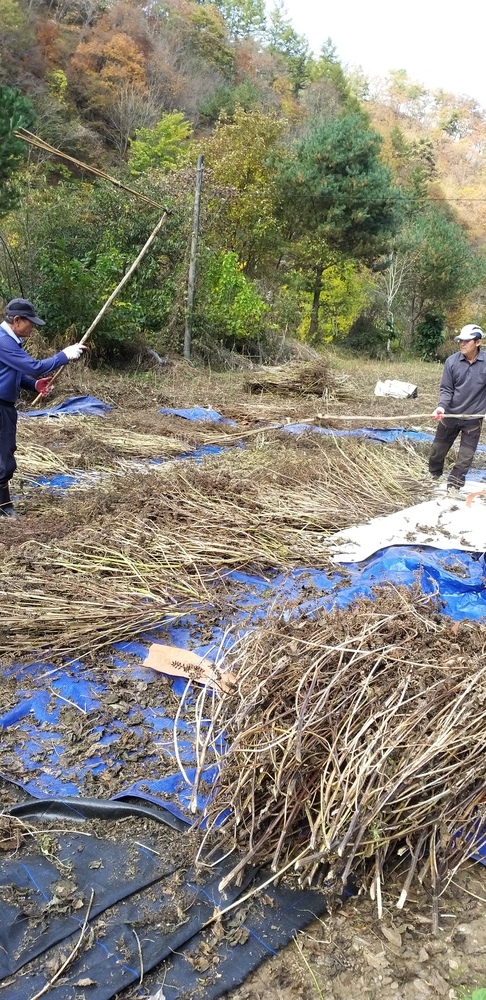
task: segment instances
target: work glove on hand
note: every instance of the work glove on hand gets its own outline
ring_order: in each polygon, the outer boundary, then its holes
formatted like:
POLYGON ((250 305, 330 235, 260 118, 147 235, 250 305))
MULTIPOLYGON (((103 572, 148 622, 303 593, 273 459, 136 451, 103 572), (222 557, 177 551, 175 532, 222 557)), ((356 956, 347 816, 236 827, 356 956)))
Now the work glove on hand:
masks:
POLYGON ((79 343, 74 345, 72 345, 62 349, 69 361, 79 359, 84 351, 88 349, 86 346, 79 343))
POLYGON ((39 379, 35 382, 35 389, 42 397, 46 397, 53 389, 52 380, 52 376, 47 377, 43 377, 39 379))
POLYGON ((440 406, 436 407, 436 408, 432 414, 432 418, 435 420, 441 420, 445 413, 445 411, 444 407, 440 406))

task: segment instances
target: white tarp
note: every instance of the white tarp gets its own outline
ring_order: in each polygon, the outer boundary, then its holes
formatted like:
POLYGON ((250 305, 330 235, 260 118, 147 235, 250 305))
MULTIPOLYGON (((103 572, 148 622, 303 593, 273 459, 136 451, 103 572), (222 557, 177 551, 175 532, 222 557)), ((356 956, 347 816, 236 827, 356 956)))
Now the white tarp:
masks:
POLYGON ((388 515, 377 517, 365 524, 337 532, 328 541, 333 561, 341 563, 362 561, 381 549, 397 545, 421 545, 444 549, 455 549, 478 552, 486 551, 486 483, 469 481, 462 490, 447 494, 445 484, 438 487, 436 498, 388 515))
POLYGON ((417 396, 417 386, 403 381, 389 379, 377 382, 374 391, 374 395, 382 397, 387 396, 399 399, 409 398, 417 396))

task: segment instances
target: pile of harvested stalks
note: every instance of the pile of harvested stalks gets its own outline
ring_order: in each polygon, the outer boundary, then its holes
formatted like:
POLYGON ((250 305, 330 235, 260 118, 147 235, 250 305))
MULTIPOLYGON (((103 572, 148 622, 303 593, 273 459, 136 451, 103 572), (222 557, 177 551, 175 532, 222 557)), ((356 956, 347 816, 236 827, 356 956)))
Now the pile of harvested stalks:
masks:
MULTIPOLYGON (((332 439, 310 434, 303 439, 286 436, 286 440, 271 439, 241 450, 232 450, 198 464, 190 460, 167 463, 147 471, 136 470, 129 476, 112 475, 100 478, 98 485, 90 485, 89 495, 71 490, 63 497, 62 518, 72 517, 78 525, 92 524, 96 519, 105 534, 116 529, 117 516, 132 524, 134 520, 150 521, 149 527, 167 528, 189 548, 198 541, 198 552, 210 555, 212 543, 227 550, 221 563, 269 566, 312 560, 312 566, 321 558, 311 547, 323 540, 322 535, 408 506, 425 498, 430 488, 423 479, 423 461, 412 449, 398 446, 392 450, 384 446, 354 439, 332 439), (254 548, 254 560, 246 558, 250 545, 254 548), (257 538, 268 538, 262 550, 257 538), (108 517, 102 524, 104 511, 108 517)), ((36 490, 28 500, 26 510, 49 511, 49 495, 36 490)))
POLYGON ((17 553, 17 559, 2 561, 0 568, 0 597, 3 603, 0 631, 0 657, 17 661, 29 661, 92 652, 160 625, 169 625, 188 614, 198 612, 202 619, 208 608, 212 615, 218 604, 218 593, 213 574, 194 573, 184 567, 182 559, 172 564, 159 553, 146 553, 134 545, 132 549, 114 548, 100 542, 97 546, 44 546, 38 542, 26 543, 17 553))
POLYGON ((349 376, 332 370, 328 360, 320 355, 309 360, 289 362, 279 366, 267 366, 252 371, 245 384, 245 388, 249 391, 263 391, 304 395, 308 394, 315 395, 328 399, 341 400, 352 398, 355 393, 355 388, 349 376))
POLYGON ((114 426, 106 419, 94 420, 85 416, 72 416, 46 422, 41 427, 37 421, 21 421, 18 437, 17 462, 23 476, 59 474, 75 471, 79 469, 105 469, 122 464, 125 460, 135 458, 170 458, 192 450, 185 440, 161 434, 142 433, 114 426))
POLYGON ((484 777, 484 736, 486 720, 486 628, 473 623, 455 624, 439 615, 430 598, 389 586, 377 592, 375 600, 363 599, 349 609, 317 614, 314 620, 270 620, 243 640, 230 665, 237 676, 237 689, 212 703, 212 735, 226 734, 228 749, 221 761, 220 783, 207 811, 208 831, 203 838, 202 854, 214 840, 218 850, 235 851, 235 863, 223 885, 236 881, 249 866, 268 863, 276 874, 295 869, 302 884, 332 884, 337 897, 353 872, 369 883, 380 913, 385 860, 397 848, 401 856, 402 890, 397 906, 403 907, 415 873, 431 889, 437 926, 439 895, 460 863, 486 840, 486 787, 484 777), (218 829, 216 821, 226 809, 230 815, 218 829))
POLYGON ((36 653, 60 652, 71 655, 144 631, 159 621, 191 611, 197 605, 208 614, 218 585, 221 594, 229 570, 264 572, 295 566, 309 566, 336 573, 325 547, 325 539, 334 529, 405 506, 419 496, 418 460, 411 454, 354 441, 340 442, 313 445, 312 458, 294 441, 240 451, 202 463, 178 462, 160 466, 157 471, 101 476, 54 499, 37 488, 24 503, 27 515, 0 527, 0 540, 4 548, 0 569, 0 596, 3 626, 0 630, 0 654, 17 659, 36 653))

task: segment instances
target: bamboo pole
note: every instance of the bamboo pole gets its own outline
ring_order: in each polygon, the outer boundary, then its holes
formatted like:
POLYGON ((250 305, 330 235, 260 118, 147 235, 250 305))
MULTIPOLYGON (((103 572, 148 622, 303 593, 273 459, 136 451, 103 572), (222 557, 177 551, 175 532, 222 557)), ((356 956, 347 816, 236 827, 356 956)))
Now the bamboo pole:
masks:
MULTIPOLYGON (((110 295, 88 329, 78 342, 84 345, 120 291, 128 281, 138 266, 163 226, 168 216, 169 212, 165 209, 162 216, 139 253, 137 257, 114 290, 110 295)), ((55 381, 65 366, 62 366, 53 374, 52 381, 55 381)), ((44 397, 40 393, 33 401, 34 406, 44 397)))
MULTIPOLYGON (((378 415, 367 415, 321 414, 317 413, 313 417, 293 420, 288 418, 284 421, 255 428, 245 431, 228 434, 224 436, 224 440, 240 439, 274 430, 280 430, 292 424, 313 425, 317 420, 324 421, 344 421, 391 422, 402 421, 435 420, 439 423, 438 418, 434 418, 432 413, 422 413, 378 415)), ((459 414, 443 414, 440 420, 455 419, 486 419, 486 414, 475 414, 461 413, 459 414)), ((205 444, 221 442, 221 434, 213 438, 205 438, 205 444)))
POLYGON ((137 190, 133 189, 104 171, 83 162, 59 150, 34 134, 25 129, 22 129, 14 132, 15 137, 26 142, 34 147, 61 158, 81 169, 110 182, 115 186, 135 196, 146 203, 157 209, 163 209, 163 206, 152 200, 137 190))

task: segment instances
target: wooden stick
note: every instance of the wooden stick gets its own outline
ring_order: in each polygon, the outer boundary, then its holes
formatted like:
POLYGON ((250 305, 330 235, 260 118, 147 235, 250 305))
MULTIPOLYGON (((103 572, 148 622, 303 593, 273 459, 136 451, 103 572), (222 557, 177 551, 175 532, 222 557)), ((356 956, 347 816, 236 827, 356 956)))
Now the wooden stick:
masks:
MULTIPOLYGON (((430 420, 434 419, 432 413, 423 413, 381 415, 365 415, 317 414, 310 418, 292 420, 288 419, 282 422, 251 429, 240 433, 238 432, 222 436, 221 434, 212 438, 205 439, 205 444, 219 443, 223 440, 239 439, 273 430, 280 430, 290 425, 297 424, 313 425, 316 420, 341 421, 393 421, 430 420)), ((463 414, 443 414, 440 420, 449 419, 485 419, 486 414, 463 414)))
MULTIPOLYGON (((164 210, 164 213, 139 253, 137 257, 107 300, 92 323, 79 342, 81 344, 85 343, 120 291, 128 281, 131 276, 138 266, 161 229, 165 222, 168 216, 168 210, 164 210)), ((63 366, 56 371, 52 377, 52 381, 55 381, 65 366, 63 366)), ((44 397, 40 394, 33 401, 34 406, 44 397)))

